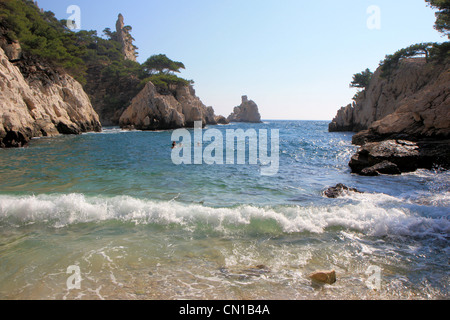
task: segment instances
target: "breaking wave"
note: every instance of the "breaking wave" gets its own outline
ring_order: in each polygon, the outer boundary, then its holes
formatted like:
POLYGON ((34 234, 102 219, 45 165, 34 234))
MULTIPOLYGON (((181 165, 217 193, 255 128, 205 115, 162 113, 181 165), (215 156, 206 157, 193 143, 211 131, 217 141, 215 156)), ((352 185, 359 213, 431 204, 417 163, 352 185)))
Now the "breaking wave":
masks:
POLYGON ((325 205, 260 207, 247 205, 229 208, 218 208, 208 207, 197 204, 186 204, 173 201, 160 202, 124 196, 110 198, 104 197, 89 197, 79 194, 26 196, 0 195, 0 227, 14 227, 18 228, 30 225, 41 224, 54 228, 62 228, 77 224, 115 221, 137 225, 155 225, 177 227, 194 232, 209 230, 216 232, 283 233, 291 234, 307 232, 321 234, 332 228, 341 228, 354 230, 372 236, 394 235, 420 237, 429 236, 446 238, 450 235, 449 206, 450 192, 425 197, 422 193, 417 198, 401 199, 383 194, 353 194, 325 205))

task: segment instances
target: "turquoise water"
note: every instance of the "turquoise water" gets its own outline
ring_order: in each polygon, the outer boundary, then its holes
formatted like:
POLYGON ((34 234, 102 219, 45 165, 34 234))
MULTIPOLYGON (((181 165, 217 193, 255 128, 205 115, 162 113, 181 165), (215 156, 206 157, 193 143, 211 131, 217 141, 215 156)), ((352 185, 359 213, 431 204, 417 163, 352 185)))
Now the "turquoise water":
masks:
POLYGON ((103 132, 34 140, 26 149, 0 150, 0 299, 366 299, 448 299, 450 184, 449 173, 425 170, 400 176, 364 177, 351 175, 348 162, 356 149, 351 143, 352 133, 327 133, 328 122, 268 121, 262 124, 238 124, 210 127, 223 131, 234 129, 278 129, 280 133, 280 169, 276 176, 261 176, 260 165, 174 165, 171 159, 171 132, 132 132, 106 127, 103 132), (336 269, 339 281, 333 286, 320 286, 310 281, 308 274, 319 269, 336 269), (352 193, 340 199, 325 199, 322 191, 340 182, 365 192, 361 194, 352 193), (68 266, 78 266, 81 273, 80 289, 67 287, 68 266), (376 291, 368 285, 371 266, 381 270, 379 287, 376 291))

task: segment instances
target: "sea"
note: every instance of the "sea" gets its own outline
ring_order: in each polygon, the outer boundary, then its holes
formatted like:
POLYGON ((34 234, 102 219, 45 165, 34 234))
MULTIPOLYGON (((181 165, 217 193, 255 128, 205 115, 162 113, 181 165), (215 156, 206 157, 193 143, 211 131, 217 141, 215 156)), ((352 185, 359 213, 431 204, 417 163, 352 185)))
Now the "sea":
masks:
POLYGON ((352 174, 348 164, 357 147, 351 144, 353 133, 329 133, 327 121, 266 121, 260 124, 233 124, 203 128, 219 130, 225 137, 228 130, 279 131, 279 169, 274 175, 261 175, 261 163, 227 164, 173 164, 172 131, 151 132, 127 131, 109 126, 99 133, 35 139, 25 148, 0 150, 0 300, 29 300, 316 300, 436 300, 449 298, 450 216, 450 173, 437 168, 396 176, 364 177, 352 174), (337 199, 324 198, 323 191, 340 182, 363 193, 350 192, 337 199), (318 270, 336 270, 337 280, 335 284, 322 284, 311 280, 310 274, 318 270))

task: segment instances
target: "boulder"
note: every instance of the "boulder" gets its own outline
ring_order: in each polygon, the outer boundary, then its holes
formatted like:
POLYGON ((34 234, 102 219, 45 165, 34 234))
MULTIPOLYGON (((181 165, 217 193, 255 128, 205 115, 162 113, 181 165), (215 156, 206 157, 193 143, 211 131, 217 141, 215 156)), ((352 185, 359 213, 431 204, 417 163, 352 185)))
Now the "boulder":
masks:
POLYGON ((332 271, 317 271, 309 275, 309 278, 313 280, 314 281, 325 284, 334 285, 332 284, 336 283, 337 279, 335 270, 330 270, 332 271))

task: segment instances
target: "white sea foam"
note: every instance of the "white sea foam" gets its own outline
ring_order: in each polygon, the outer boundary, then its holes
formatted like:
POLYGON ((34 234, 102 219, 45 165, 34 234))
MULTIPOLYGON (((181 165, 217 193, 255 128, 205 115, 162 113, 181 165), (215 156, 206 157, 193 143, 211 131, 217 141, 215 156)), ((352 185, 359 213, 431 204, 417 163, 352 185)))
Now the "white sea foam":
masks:
MULTIPOLYGON (((274 228, 280 232, 291 233, 311 232, 320 234, 326 232, 328 228, 340 227, 359 231, 368 235, 377 236, 392 235, 450 237, 449 207, 429 207, 419 205, 383 194, 354 194, 343 199, 344 203, 325 206, 289 206, 267 207, 245 206, 230 208, 213 208, 195 204, 184 204, 177 202, 160 202, 124 196, 111 198, 101 197, 88 197, 78 194, 63 195, 16 196, 0 195, 0 226, 8 225, 21 226, 40 223, 59 228, 81 223, 100 222, 113 220, 138 224, 178 225, 187 230, 194 231, 198 228, 210 228, 216 231, 224 232, 249 227, 253 230, 264 232, 273 232, 274 228)), ((448 199, 448 192, 440 196, 448 199)))

